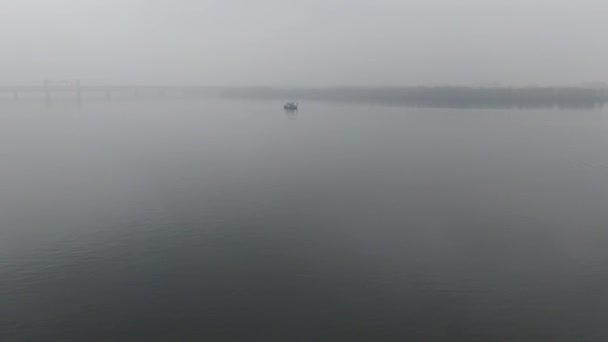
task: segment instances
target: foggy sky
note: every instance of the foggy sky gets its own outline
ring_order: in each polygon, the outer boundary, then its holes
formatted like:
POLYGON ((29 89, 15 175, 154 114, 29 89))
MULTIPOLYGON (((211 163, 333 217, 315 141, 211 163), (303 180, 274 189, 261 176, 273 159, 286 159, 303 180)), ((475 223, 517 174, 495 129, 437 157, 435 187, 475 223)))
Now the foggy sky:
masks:
POLYGON ((0 84, 39 84, 44 79, 79 79, 89 84, 155 84, 304 86, 481 84, 499 82, 506 85, 559 85, 593 81, 608 81, 607 0, 267 0, 0 0, 0 84))

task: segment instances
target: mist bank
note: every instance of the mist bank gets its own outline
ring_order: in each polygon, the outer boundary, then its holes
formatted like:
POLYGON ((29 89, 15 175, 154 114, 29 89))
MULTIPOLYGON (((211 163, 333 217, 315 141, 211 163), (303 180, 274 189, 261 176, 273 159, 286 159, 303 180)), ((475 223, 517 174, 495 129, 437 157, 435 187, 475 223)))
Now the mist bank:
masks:
POLYGON ((315 88, 241 87, 185 86, 106 86, 80 85, 74 86, 0 86, 0 99, 7 100, 43 99, 50 100, 66 98, 111 100, 116 99, 177 98, 215 98, 250 99, 281 101, 321 101, 365 103, 383 105, 440 108, 602 108, 608 101, 608 87, 525 87, 521 88, 448 86, 430 87, 337 87, 315 88))
POLYGON ((261 87, 244 87, 224 89, 220 90, 220 96, 232 98, 282 100, 292 100, 301 101, 306 100, 367 103, 374 104, 413 106, 420 107, 473 108, 477 107, 488 108, 546 108, 551 107, 574 108, 596 108, 603 107, 608 100, 608 88, 576 87, 525 87, 519 88, 493 87, 440 86, 438 87, 343 87, 321 88, 283 88, 261 87))

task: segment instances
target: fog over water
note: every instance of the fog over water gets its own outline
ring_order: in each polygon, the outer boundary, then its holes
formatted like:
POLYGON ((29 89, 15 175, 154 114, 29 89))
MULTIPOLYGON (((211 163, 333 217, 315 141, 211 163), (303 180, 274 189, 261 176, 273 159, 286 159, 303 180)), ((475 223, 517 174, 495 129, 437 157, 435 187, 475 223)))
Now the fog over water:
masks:
POLYGON ((313 86, 358 85, 362 86, 472 84, 535 85, 568 85, 608 79, 608 48, 602 33, 608 31, 608 22, 604 19, 608 4, 602 0, 514 0, 510 1, 494 0, 305 0, 184 0, 180 1, 158 0, 1 0, 0 5, 0 40, 3 52, 0 56, 1 84, 39 84, 42 79, 80 79, 87 84, 163 84, 313 86))
POLYGON ((608 241, 606 204, 608 200, 607 116, 602 110, 420 109, 333 103, 306 102, 297 113, 283 112, 281 101, 203 100, 98 101, 79 107, 66 100, 46 109, 40 102, 5 102, 0 121, 1 188, 0 209, 0 336, 6 341, 125 340, 401 340, 405 339, 528 340, 595 340, 608 334, 604 320, 608 312, 608 241))
POLYGON ((605 341, 608 337, 608 111, 607 1, 600 0, 255 0, 0 0, 0 341, 605 341))

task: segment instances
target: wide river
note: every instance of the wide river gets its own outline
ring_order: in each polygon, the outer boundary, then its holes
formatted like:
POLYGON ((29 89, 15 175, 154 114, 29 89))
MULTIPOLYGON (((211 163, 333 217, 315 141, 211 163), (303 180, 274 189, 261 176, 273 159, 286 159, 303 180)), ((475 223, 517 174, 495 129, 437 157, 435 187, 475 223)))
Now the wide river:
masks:
POLYGON ((210 99, 192 101, 170 100, 87 102, 80 108, 68 102, 46 107, 39 103, 2 100, 0 115, 0 341, 427 341, 431 340, 504 341, 605 341, 608 337, 608 110, 575 110, 429 109, 315 102, 301 103, 299 114, 286 114, 278 102, 210 99))

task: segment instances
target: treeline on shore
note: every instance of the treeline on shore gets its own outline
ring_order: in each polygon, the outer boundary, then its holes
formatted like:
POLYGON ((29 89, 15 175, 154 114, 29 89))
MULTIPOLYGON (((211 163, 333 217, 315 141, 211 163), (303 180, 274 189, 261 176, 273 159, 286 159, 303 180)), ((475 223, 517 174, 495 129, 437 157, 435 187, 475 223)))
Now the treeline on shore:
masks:
POLYGON ((608 89, 602 88, 568 87, 526 87, 520 88, 492 87, 439 86, 441 87, 383 87, 373 88, 351 87, 315 88, 280 88, 260 87, 238 88, 223 89, 220 94, 225 97, 257 99, 334 101, 347 102, 360 102, 376 104, 401 105, 424 107, 445 107, 464 108, 481 107, 504 108, 556 107, 571 108, 593 108, 602 107, 608 100, 608 89))

